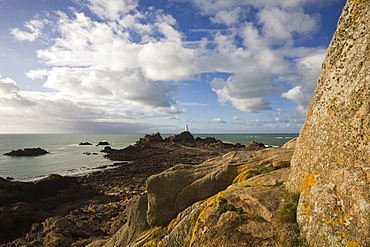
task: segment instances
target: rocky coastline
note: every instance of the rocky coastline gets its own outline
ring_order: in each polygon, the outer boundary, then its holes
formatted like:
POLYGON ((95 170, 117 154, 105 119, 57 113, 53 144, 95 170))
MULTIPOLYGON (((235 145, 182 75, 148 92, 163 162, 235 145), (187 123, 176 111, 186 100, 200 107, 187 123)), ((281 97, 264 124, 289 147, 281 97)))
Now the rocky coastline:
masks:
POLYGON ((127 217, 125 210, 127 201, 136 196, 146 194, 145 182, 148 177, 162 172, 178 164, 197 165, 209 159, 218 157, 231 151, 246 150, 259 150, 265 148, 263 144, 254 142, 246 146, 238 144, 232 144, 224 143, 211 137, 203 139, 193 137, 190 132, 182 132, 182 133, 163 139, 159 133, 140 138, 136 143, 122 150, 116 150, 106 146, 102 151, 107 152, 106 157, 120 165, 116 168, 102 172, 95 172, 83 177, 63 177, 59 175, 51 175, 44 179, 34 182, 24 182, 10 181, 0 177, 0 246, 53 246, 49 244, 57 239, 60 244, 54 246, 85 246, 97 239, 105 239, 112 235, 126 223, 127 217))

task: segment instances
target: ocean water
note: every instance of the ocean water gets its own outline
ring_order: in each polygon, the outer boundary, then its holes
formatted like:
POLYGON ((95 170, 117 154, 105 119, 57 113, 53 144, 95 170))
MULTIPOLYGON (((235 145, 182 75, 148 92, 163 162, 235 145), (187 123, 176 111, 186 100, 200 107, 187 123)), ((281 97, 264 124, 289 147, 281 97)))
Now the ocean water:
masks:
MULTIPOLYGON (((121 149, 135 142, 144 135, 140 134, 0 134, 0 177, 10 177, 20 181, 31 181, 43 178, 50 174, 56 174, 74 176, 83 175, 95 171, 113 168, 114 162, 106 159, 103 157, 105 153, 100 152, 105 146, 95 146, 101 141, 108 141, 111 147, 117 149, 121 149), (27 148, 36 148, 38 147, 48 150, 49 154, 29 157, 14 157, 3 155, 2 154, 15 150, 27 148), (78 145, 82 142, 90 142, 93 146, 88 146, 78 145), (86 152, 93 153, 97 153, 97 155, 85 155, 86 152)), ((214 137, 224 142, 234 143, 247 144, 251 141, 255 141, 274 146, 280 146, 299 134, 194 134, 194 137, 214 137)), ((164 138, 170 135, 161 135, 164 138)))

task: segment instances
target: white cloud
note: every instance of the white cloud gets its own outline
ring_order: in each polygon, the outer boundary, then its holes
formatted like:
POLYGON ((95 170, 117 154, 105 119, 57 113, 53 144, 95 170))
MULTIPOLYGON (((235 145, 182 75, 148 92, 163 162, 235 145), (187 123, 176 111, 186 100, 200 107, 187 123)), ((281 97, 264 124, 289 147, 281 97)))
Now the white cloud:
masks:
POLYGON ((263 26, 263 32, 266 39, 272 44, 282 44, 289 43, 291 46, 294 42, 293 35, 296 34, 303 35, 307 35, 311 34, 317 30, 319 26, 318 16, 305 14, 302 8, 288 9, 282 9, 277 7, 275 8, 266 8, 262 9, 259 13, 260 22, 263 26))
POLYGON ((138 0, 108 0, 110 1, 104 0, 74 0, 79 3, 87 6, 90 10, 101 18, 116 21, 114 20, 119 20, 122 16, 127 14, 131 11, 137 10, 136 9, 138 5, 138 0))
POLYGON ((209 123, 213 123, 220 124, 226 123, 226 121, 225 121, 220 118, 215 118, 211 120, 210 119, 209 123))
MULTIPOLYGON (((47 23, 53 28, 55 37, 50 39, 50 46, 37 51, 37 55, 47 68, 28 71, 27 76, 32 79, 43 78, 45 82, 44 87, 53 90, 60 99, 50 102, 40 96, 30 95, 26 96, 14 83, 3 84, 0 80, 0 92, 14 103, 14 96, 21 102, 33 102, 36 115, 43 108, 38 106, 44 101, 44 110, 50 113, 50 119, 57 117, 50 112, 63 112, 59 109, 71 109, 83 116, 90 116, 94 120, 153 118, 157 117, 178 119, 177 114, 181 114, 186 109, 178 109, 174 98, 177 88, 176 84, 167 81, 179 81, 193 78, 203 73, 212 73, 210 83, 213 91, 217 93, 218 101, 222 104, 230 103, 235 109, 248 113, 271 110, 271 104, 267 99, 268 94, 277 92, 275 82, 288 87, 282 96, 297 103, 299 112, 306 107, 312 95, 318 75, 324 52, 318 48, 297 47, 296 38, 306 38, 316 32, 320 22, 320 16, 305 12, 304 7, 313 3, 320 5, 322 0, 228 0, 189 0, 204 15, 215 24, 220 24, 225 28, 209 32, 208 36, 202 40, 187 42, 187 37, 178 30, 178 23, 173 16, 151 7, 142 12, 138 8, 139 0, 74 0, 89 9, 96 15, 91 17, 73 8, 72 15, 58 10, 54 19, 46 20, 35 19, 25 23, 28 32, 13 28, 12 33, 17 39, 31 41, 43 35, 41 31, 47 23), (217 78, 218 72, 230 74, 227 79, 217 78)), ((225 122, 219 118, 214 118, 212 122, 225 122)))
POLYGON ((316 52, 296 60, 295 67, 297 75, 293 78, 294 80, 290 82, 294 87, 281 95, 284 97, 291 100, 300 106, 296 109, 300 112, 303 112, 308 106, 313 95, 321 69, 321 65, 325 57, 325 50, 318 50, 316 52))
POLYGON ((235 108, 241 111, 246 112, 256 112, 264 110, 270 110, 271 108, 269 102, 263 99, 267 94, 273 90, 270 84, 271 77, 269 73, 264 74, 257 71, 247 71, 240 73, 230 77, 225 81, 219 78, 215 78, 211 83, 213 90, 217 93, 219 102, 223 104, 229 101, 235 108))
POLYGON ((43 20, 34 19, 27 22, 24 24, 25 28, 29 30, 27 31, 23 31, 18 28, 11 29, 10 33, 18 40, 23 41, 33 41, 37 39, 38 37, 42 35, 41 31, 44 26, 44 25, 48 23, 48 20, 45 19, 43 20))
MULTIPOLYGON (((105 131, 128 132, 123 127, 128 126, 131 130, 135 129, 137 133, 150 126, 150 124, 135 124, 135 120, 140 119, 157 118, 178 119, 177 115, 185 111, 170 105, 153 108, 140 106, 145 99, 137 99, 139 103, 137 107, 129 100, 120 99, 112 97, 101 98, 95 97, 91 97, 91 94, 80 94, 77 96, 63 92, 45 92, 22 91, 11 78, 0 78, 0 114, 2 117, 1 131, 19 132, 82 132, 97 131, 101 128, 100 133, 106 127, 105 131), (119 126, 120 122, 122 127, 119 126)), ((145 95, 151 95, 146 92, 145 95)), ((152 91, 155 89, 148 89, 152 91)))
POLYGON ((232 10, 222 10, 216 13, 214 17, 211 17, 211 21, 215 23, 224 24, 228 26, 231 26, 237 23, 238 23, 239 17, 240 17, 241 9, 242 8, 238 7, 232 10))
POLYGON ((153 80, 180 80, 189 79, 191 74, 191 70, 193 62, 194 56, 194 52, 190 49, 182 48, 181 43, 173 42, 157 42, 155 43, 149 43, 144 45, 139 54, 139 59, 141 67, 147 77, 153 80))
POLYGON ((17 86, 16 85, 15 81, 10 78, 6 77, 7 78, 2 78, 1 74, 0 76, 0 98, 11 98, 15 95, 20 91, 20 88, 17 86))

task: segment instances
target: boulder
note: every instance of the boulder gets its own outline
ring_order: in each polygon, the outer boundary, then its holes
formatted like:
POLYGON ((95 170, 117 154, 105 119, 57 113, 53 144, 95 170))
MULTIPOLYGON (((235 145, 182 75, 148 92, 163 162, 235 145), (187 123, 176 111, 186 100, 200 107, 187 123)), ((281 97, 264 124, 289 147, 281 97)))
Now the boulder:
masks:
POLYGON ((266 148, 266 146, 262 143, 257 142, 253 141, 252 141, 247 145, 246 145, 245 149, 249 151, 261 150, 266 148))
POLYGON ((77 179, 73 177, 66 177, 56 174, 52 174, 47 177, 43 179, 39 180, 38 180, 34 183, 36 195, 38 196, 43 195, 48 195, 66 187, 74 181, 78 180, 77 179))
POLYGON ((368 246, 370 242, 370 185, 369 181, 370 169, 369 157, 370 149, 369 141, 370 133, 370 62, 370 6, 369 1, 347 1, 339 20, 336 31, 329 46, 318 81, 314 96, 309 106, 306 119, 297 142, 295 151, 292 161, 292 171, 287 185, 290 190, 302 193, 300 199, 297 211, 297 219, 303 235, 311 246, 368 246))
POLYGON ((40 148, 26 148, 25 149, 13 150, 11 152, 3 154, 5 155, 12 156, 35 156, 50 153, 45 150, 40 148))

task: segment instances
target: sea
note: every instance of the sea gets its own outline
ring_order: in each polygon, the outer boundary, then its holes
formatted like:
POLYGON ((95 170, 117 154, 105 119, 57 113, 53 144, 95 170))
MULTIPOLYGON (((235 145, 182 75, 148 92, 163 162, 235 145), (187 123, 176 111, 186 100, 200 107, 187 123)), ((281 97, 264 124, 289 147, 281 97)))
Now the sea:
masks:
MULTIPOLYGON (((59 174, 65 176, 81 176, 95 171, 99 171, 116 167, 117 163, 104 158, 104 153, 99 151, 104 150, 104 146, 96 146, 100 141, 108 141, 110 147, 116 149, 122 149, 134 143, 140 138, 144 136, 143 134, 0 134, 0 177, 7 178, 11 178, 17 181, 35 181, 46 177, 50 174, 59 174), (49 154, 29 157, 17 157, 2 155, 11 151, 26 148, 39 148, 47 150, 49 154), (84 142, 88 142, 94 145, 78 145, 84 142)), ((196 138, 214 137, 226 143, 238 143, 246 145, 253 141, 260 142, 269 146, 281 146, 286 142, 298 136, 298 134, 192 134, 196 138)), ((170 136, 162 134, 163 138, 170 136)))

